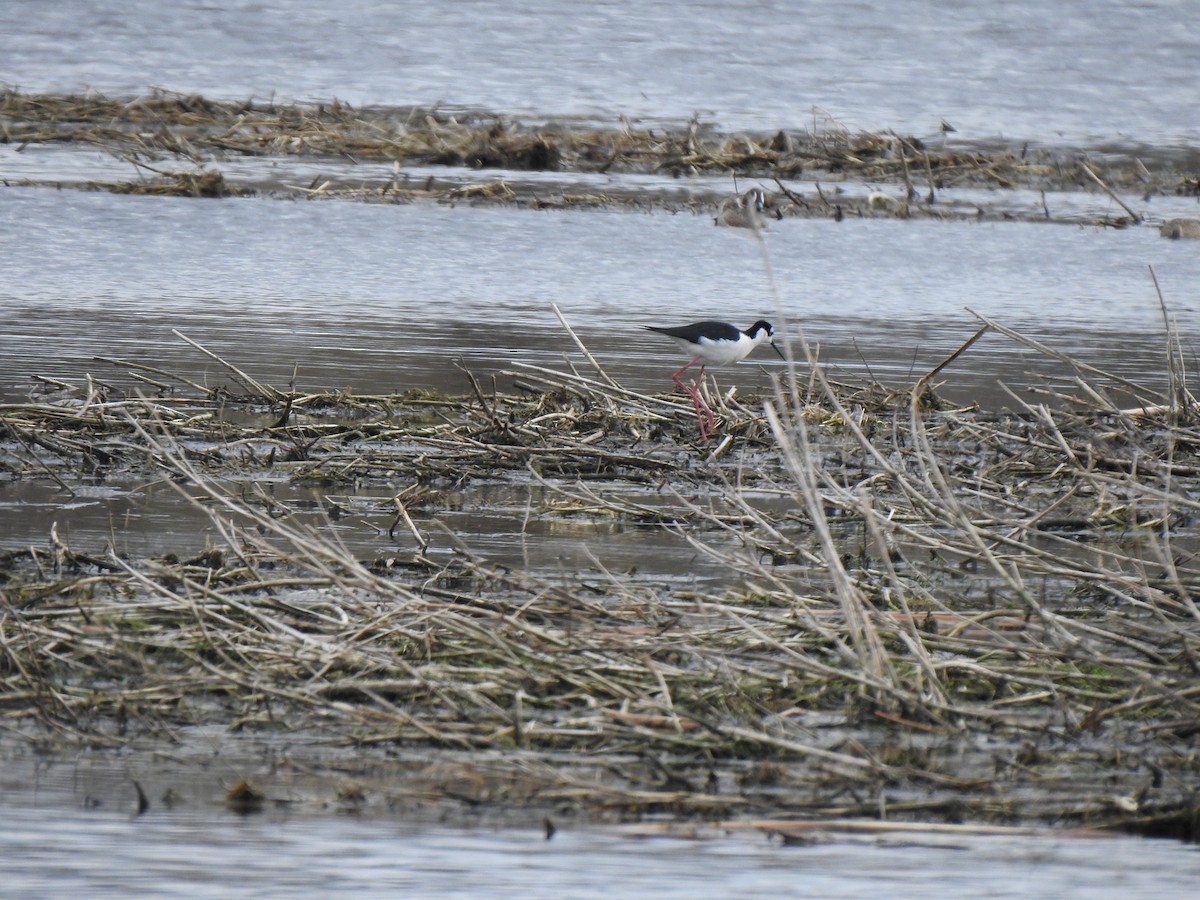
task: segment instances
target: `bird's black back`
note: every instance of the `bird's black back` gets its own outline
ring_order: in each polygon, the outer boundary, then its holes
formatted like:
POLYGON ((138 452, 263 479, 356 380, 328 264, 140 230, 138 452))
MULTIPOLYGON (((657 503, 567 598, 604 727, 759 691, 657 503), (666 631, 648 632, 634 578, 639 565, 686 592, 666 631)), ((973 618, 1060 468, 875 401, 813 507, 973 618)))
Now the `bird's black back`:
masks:
MULTIPOLYGON (((697 344, 702 337, 714 341, 736 341, 741 333, 737 327, 726 322, 714 321, 703 321, 682 326, 666 327, 645 326, 648 330, 697 344)), ((756 326, 766 324, 759 321, 756 326)))

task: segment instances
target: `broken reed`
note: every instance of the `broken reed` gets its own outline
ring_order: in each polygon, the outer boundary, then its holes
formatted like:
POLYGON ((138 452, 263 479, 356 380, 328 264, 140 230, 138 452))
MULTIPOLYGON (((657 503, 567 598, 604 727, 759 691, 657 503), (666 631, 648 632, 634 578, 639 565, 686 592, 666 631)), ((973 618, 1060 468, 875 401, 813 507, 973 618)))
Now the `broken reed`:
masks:
MULTIPOLYGON (((756 406, 709 388, 726 440, 700 448, 686 402, 627 391, 610 380, 523 366, 514 397, 475 388, 468 398, 288 396, 232 372, 247 393, 110 399, 101 384, 56 385, 52 400, 4 407, 4 467, 14 476, 56 478, 67 491, 81 458, 96 474, 158 472, 207 515, 221 541, 199 552, 140 560, 70 547, 52 533, 49 545, 7 554, 0 621, 0 705, 12 726, 113 745, 199 723, 323 734, 356 744, 559 753, 531 802, 567 791, 578 804, 728 814, 749 809, 864 815, 895 793, 909 815, 953 808, 974 818, 1117 821, 1188 803, 1198 764, 1193 742, 1200 725, 1198 569, 1200 441, 1190 397, 1172 374, 1172 391, 1123 412, 1108 396, 1104 375, 1078 365, 1077 390, 1000 416, 938 407, 925 382, 903 394, 831 385, 817 366, 809 380, 756 406), (667 529, 730 572, 726 585, 684 591, 597 563, 588 572, 547 573, 494 566, 437 524, 437 506, 466 481, 527 472, 533 516, 667 529), (238 470, 267 468, 334 486, 392 485, 394 555, 364 561, 345 550, 330 527, 255 492, 238 470), (597 756, 650 755, 670 778, 661 792, 584 777, 597 756)), ((491 766, 511 773, 527 765, 521 753, 491 766)))

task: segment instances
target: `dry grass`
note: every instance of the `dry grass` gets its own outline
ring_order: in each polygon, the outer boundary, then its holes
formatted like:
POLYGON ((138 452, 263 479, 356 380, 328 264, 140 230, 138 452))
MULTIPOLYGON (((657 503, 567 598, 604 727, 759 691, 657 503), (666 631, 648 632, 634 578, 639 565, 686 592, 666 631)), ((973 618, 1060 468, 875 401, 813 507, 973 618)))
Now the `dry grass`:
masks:
POLYGON ((1001 417, 939 407, 925 378, 905 394, 828 384, 820 371, 763 401, 744 404, 709 385, 725 438, 700 448, 686 401, 629 392, 608 378, 522 367, 512 396, 475 389, 467 398, 294 396, 255 382, 226 362, 235 389, 212 394, 155 372, 159 397, 110 398, 98 384, 56 385, 44 400, 0 408, 0 467, 11 477, 55 479, 68 491, 79 473, 143 472, 171 478, 184 502, 205 510, 224 542, 154 559, 133 559, 51 543, 7 555, 0 584, 0 707, 10 730, 110 746, 148 738, 172 740, 187 725, 216 722, 270 734, 317 734, 361 748, 401 746, 474 754, 505 751, 464 787, 462 767, 424 787, 430 794, 529 806, 567 803, 593 816, 669 810, 677 814, 862 816, 1000 822, 1052 821, 1127 825, 1194 815, 1200 709, 1200 567, 1196 566, 1200 433, 1175 355, 1168 390, 1122 411, 1107 392, 1132 390, 1080 365, 1078 391, 1001 417), (423 535, 436 525, 438 491, 503 472, 554 483, 554 515, 608 518, 630 528, 665 528, 730 570, 726 589, 679 592, 602 567, 573 579, 493 566, 463 542, 450 558, 430 557, 423 535), (247 469, 337 485, 397 484, 395 530, 413 535, 413 552, 382 560, 355 559, 323 525, 307 522, 245 488, 247 469), (676 494, 671 513, 630 499, 630 487, 676 494))

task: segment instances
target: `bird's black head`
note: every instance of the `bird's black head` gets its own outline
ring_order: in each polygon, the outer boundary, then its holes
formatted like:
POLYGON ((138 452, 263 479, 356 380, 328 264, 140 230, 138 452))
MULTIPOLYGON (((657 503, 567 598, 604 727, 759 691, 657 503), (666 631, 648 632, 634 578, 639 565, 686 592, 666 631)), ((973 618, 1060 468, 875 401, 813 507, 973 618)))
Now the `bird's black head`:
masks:
POLYGON ((757 338, 760 331, 765 331, 768 339, 774 338, 774 330, 772 324, 764 320, 759 320, 744 331, 752 338, 757 338))
POLYGON ((780 358, 787 359, 783 352, 775 342, 775 332, 773 326, 768 322, 764 320, 758 320, 744 332, 754 340, 762 340, 765 332, 765 338, 780 357, 780 358))

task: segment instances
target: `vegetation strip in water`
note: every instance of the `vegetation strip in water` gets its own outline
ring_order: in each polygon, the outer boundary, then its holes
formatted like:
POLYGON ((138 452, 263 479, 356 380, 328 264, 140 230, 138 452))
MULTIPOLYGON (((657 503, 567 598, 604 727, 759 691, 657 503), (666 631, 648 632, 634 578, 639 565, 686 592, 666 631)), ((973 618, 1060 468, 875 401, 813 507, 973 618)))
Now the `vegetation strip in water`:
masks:
MULTIPOLYGON (((722 437, 700 446, 687 402, 626 391, 607 376, 526 368, 513 373, 514 395, 474 388, 465 398, 300 396, 259 383, 227 362, 233 387, 212 392, 156 372, 157 396, 111 397, 96 377, 81 385, 44 382, 45 396, 0 409, 0 470, 9 478, 54 480, 67 494, 78 480, 137 470, 171 479, 183 501, 204 510, 224 543, 140 560, 60 541, 5 553, 0 581, 0 707, 10 732, 57 747, 175 740, 184 727, 216 724, 264 735, 315 735, 358 749, 365 774, 388 748, 424 749, 444 761, 417 776, 423 798, 573 812, 591 819, 662 812, 710 817, 882 816, 898 820, 1121 825, 1194 836, 1200 702, 1200 568, 1196 564, 1200 453, 1197 409, 1173 350, 1166 362, 1168 391, 1155 394, 1078 365, 1078 390, 999 416, 940 406, 935 387, 959 354, 904 392, 829 384, 818 364, 780 381, 773 395, 746 403, 707 384, 722 437), (632 528, 667 528, 729 570, 726 588, 684 591, 602 566, 573 577, 493 566, 456 535, 451 556, 434 559, 411 512, 418 492, 499 472, 552 481, 579 516, 607 516, 632 528), (411 552, 373 560, 355 559, 332 534, 244 489, 244 469, 357 486, 405 483, 395 496, 397 533, 411 533, 411 552), (627 500, 630 484, 673 495, 670 517, 650 515, 627 500)), ((364 777, 355 803, 379 803, 401 788, 364 777)), ((984 327, 1034 345, 990 321, 984 327)))
POLYGON ((963 207, 938 202, 939 191, 972 186, 995 191, 1107 191, 1124 212, 1103 216, 1098 223, 1121 227, 1141 220, 1113 191, 1149 196, 1200 193, 1200 176, 1168 156, 1156 161, 1061 148, 991 148, 884 133, 853 132, 832 120, 769 134, 728 134, 695 121, 679 126, 643 126, 625 121, 606 127, 571 120, 526 122, 499 114, 413 107, 356 109, 340 102, 306 106, 247 101, 228 102, 158 90, 140 97, 32 95, 10 90, 0 93, 0 140, 18 146, 58 144, 96 146, 137 166, 145 176, 132 181, 92 182, 88 186, 120 192, 215 197, 246 192, 398 202, 420 199, 543 206, 682 205, 713 211, 728 192, 690 192, 684 197, 635 191, 549 188, 518 176, 520 171, 601 174, 723 175, 774 183, 767 215, 814 217, 869 215, 945 217, 1035 215, 1031 213, 993 212, 976 202, 963 207), (222 161, 255 157, 393 163, 390 177, 335 174, 301 185, 237 183, 219 170, 222 161), (838 182, 895 185, 897 195, 845 196, 835 190, 838 182), (491 169, 509 173, 490 181, 464 183, 456 173, 491 169), (446 174, 412 178, 403 168, 444 169, 446 174), (816 192, 802 197, 795 180, 816 181, 816 192), (182 160, 193 167, 186 171, 165 171, 163 162, 182 160))

